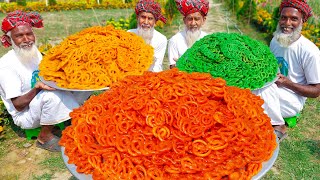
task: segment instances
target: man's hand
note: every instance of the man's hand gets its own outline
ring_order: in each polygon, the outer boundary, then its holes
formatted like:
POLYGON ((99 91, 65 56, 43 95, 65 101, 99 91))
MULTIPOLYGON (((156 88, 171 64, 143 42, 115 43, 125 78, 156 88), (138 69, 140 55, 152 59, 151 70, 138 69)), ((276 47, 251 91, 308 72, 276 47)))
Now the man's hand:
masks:
POLYGON ((35 88, 37 89, 44 90, 56 90, 56 89, 49 86, 40 81, 39 81, 35 84, 35 88))
POLYGON ((296 93, 302 96, 312 98, 316 98, 320 96, 320 84, 310 84, 304 85, 297 83, 292 82, 290 79, 285 76, 281 74, 277 74, 277 75, 279 79, 274 83, 276 83, 278 87, 284 87, 290 89, 296 93))
POLYGON ((292 85, 293 82, 285 76, 283 74, 279 73, 277 74, 278 80, 274 83, 276 83, 278 87, 290 87, 288 86, 292 85))
POLYGON ((22 111, 27 107, 28 107, 33 98, 42 90, 55 90, 55 88, 53 88, 47 85, 40 81, 39 81, 34 85, 36 86, 27 93, 21 96, 13 98, 11 100, 13 104, 17 111, 22 111))
POLYGON ((170 65, 170 69, 177 67, 175 66, 177 65, 174 64, 170 65))

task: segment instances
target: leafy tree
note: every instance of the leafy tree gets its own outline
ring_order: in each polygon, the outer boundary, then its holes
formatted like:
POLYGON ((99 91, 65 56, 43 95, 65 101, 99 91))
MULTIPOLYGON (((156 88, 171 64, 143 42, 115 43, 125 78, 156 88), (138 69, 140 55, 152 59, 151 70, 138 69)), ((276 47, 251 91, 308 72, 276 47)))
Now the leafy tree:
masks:
POLYGON ((49 6, 56 5, 57 4, 56 0, 49 0, 49 6))
POLYGON ((24 6, 28 5, 27 4, 26 0, 17 0, 17 5, 24 6))
POLYGON ((179 14, 179 12, 176 5, 175 0, 168 0, 166 4, 165 3, 166 16, 168 19, 170 23, 174 17, 178 14, 179 14))
POLYGON ((256 7, 257 9, 257 6, 254 0, 245 0, 243 7, 237 12, 237 18, 240 19, 246 20, 248 23, 249 25, 251 20, 254 16, 255 16, 257 12, 256 7))

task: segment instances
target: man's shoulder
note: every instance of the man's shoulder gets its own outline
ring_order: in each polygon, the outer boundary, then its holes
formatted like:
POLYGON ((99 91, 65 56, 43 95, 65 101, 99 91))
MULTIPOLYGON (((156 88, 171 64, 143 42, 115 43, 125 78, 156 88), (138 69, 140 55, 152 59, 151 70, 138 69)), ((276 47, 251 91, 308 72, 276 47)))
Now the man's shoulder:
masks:
POLYGON ((180 31, 178 32, 170 38, 170 41, 176 41, 182 39, 180 38, 184 38, 183 37, 182 31, 180 31))
POLYGON ((156 30, 154 30, 154 35, 159 39, 162 41, 167 41, 167 37, 158 31, 156 30))
POLYGON ((302 46, 303 48, 304 46, 306 50, 307 49, 312 48, 309 50, 315 50, 319 51, 319 49, 312 41, 305 37, 306 36, 301 35, 301 39, 300 37, 299 42, 302 46))
POLYGON ((15 56, 14 55, 14 51, 12 50, 10 50, 0 58, 0 68, 4 68, 10 65, 13 60, 14 60, 15 56))
POLYGON ((208 33, 203 31, 202 30, 200 36, 203 37, 207 35, 208 35, 208 33))

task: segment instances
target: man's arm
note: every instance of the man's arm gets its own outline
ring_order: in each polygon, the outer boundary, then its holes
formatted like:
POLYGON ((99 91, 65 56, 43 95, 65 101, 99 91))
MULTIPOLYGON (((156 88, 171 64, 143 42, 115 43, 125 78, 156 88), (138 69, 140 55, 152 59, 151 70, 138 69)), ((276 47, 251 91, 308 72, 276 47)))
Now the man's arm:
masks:
POLYGON ((27 93, 21 96, 13 98, 11 98, 11 100, 13 104, 17 111, 22 111, 27 107, 28 107, 33 98, 42 90, 55 90, 55 89, 39 81, 38 81, 33 89, 32 89, 27 93))
POLYGON ((163 38, 156 48, 154 50, 154 66, 152 70, 154 72, 159 72, 163 70, 162 66, 165 53, 167 46, 167 39, 165 38, 163 38))
POLYGON ((176 61, 179 57, 178 51, 177 47, 175 43, 172 39, 170 39, 168 45, 168 56, 170 68, 171 68, 175 67, 176 61))
POLYGON ((278 86, 279 87, 285 87, 289 89, 302 96, 312 98, 316 98, 320 96, 320 84, 315 84, 303 85, 296 83, 295 83, 290 80, 285 76, 281 74, 278 74, 279 79, 275 82, 278 86))

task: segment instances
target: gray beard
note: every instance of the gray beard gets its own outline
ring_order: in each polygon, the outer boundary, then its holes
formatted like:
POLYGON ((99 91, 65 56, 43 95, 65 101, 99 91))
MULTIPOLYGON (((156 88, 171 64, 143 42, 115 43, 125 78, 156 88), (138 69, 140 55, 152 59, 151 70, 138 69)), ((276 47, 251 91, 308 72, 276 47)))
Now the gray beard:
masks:
POLYGON ((188 48, 192 47, 192 46, 199 38, 201 34, 201 29, 199 29, 195 31, 191 31, 186 28, 185 29, 186 35, 185 39, 186 39, 187 46, 188 48))
POLYGON ((137 35, 143 38, 146 43, 150 45, 153 37, 154 31, 154 27, 152 27, 148 29, 144 29, 140 26, 138 26, 137 31, 137 35))
POLYGON ((22 48, 18 46, 12 41, 12 43, 13 49, 15 53, 20 61, 26 68, 30 69, 34 69, 38 64, 40 59, 39 59, 38 55, 38 51, 36 45, 33 43, 31 47, 26 49, 22 48))
POLYGON ((278 23, 276 31, 273 34, 276 39, 279 43, 281 47, 288 47, 294 42, 299 39, 299 38, 301 34, 302 28, 302 24, 300 24, 298 28, 295 29, 292 33, 288 34, 286 34, 282 32, 280 27, 278 23))

